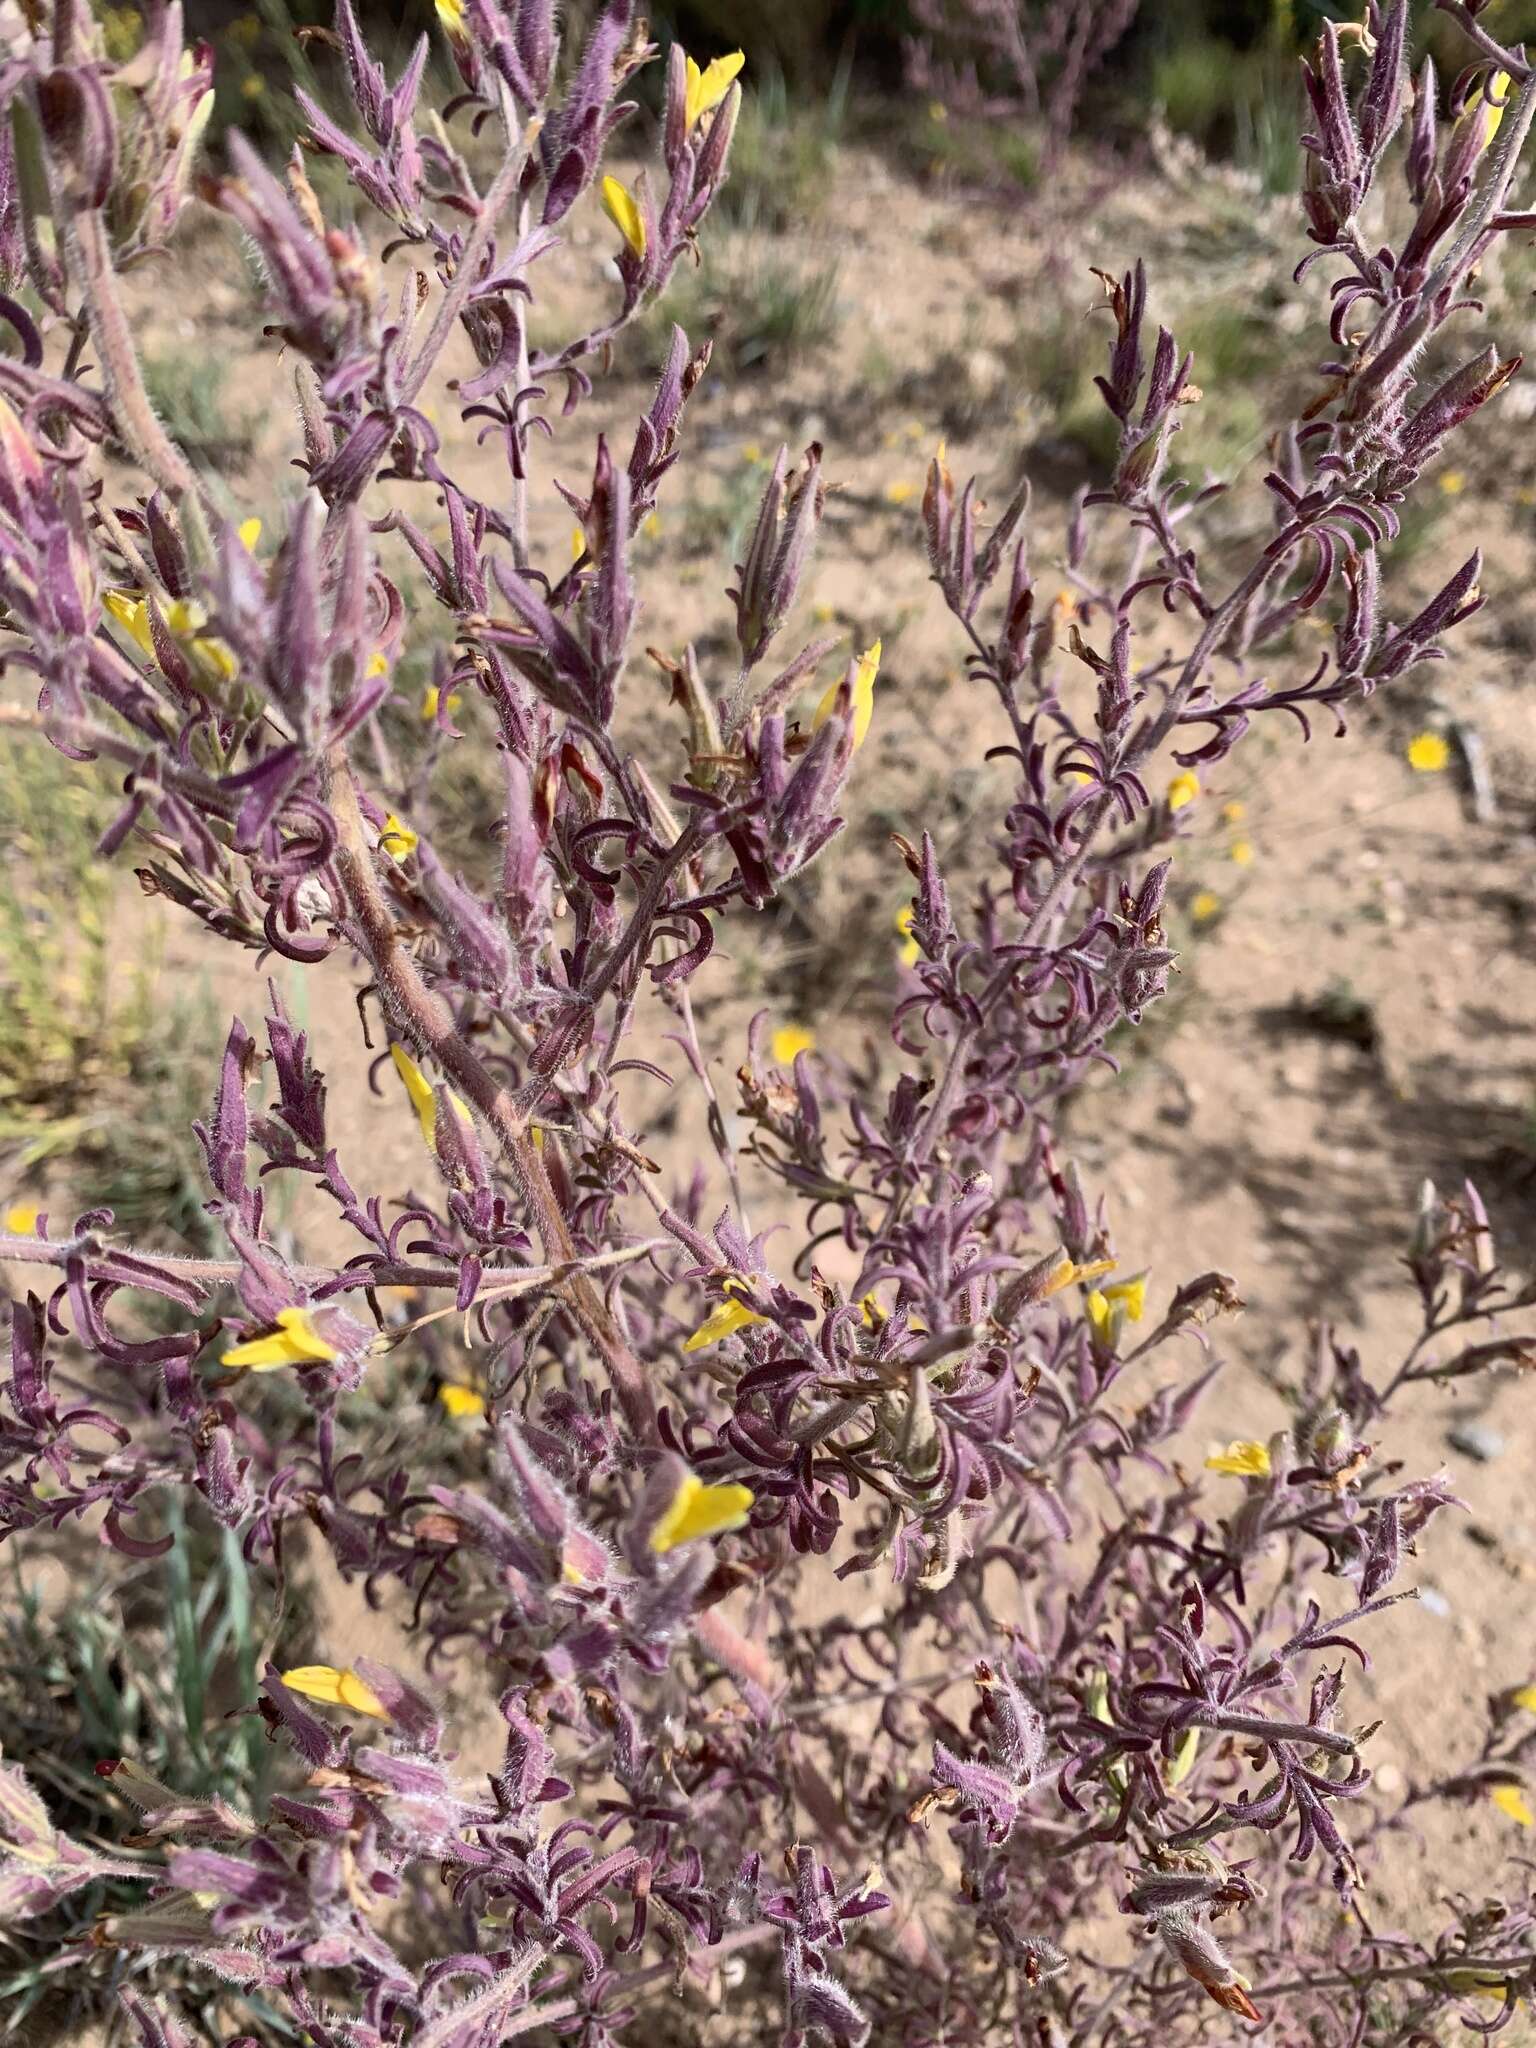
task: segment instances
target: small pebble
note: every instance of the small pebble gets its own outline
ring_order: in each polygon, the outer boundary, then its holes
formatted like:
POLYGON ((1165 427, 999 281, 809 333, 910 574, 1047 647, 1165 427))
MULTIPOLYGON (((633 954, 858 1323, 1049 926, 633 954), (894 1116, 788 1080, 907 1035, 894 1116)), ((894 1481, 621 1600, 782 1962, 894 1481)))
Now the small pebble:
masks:
POLYGON ((1475 1422, 1464 1422, 1454 1425, 1448 1432, 1448 1441, 1453 1448, 1479 1463, 1492 1462, 1501 1456, 1506 1448, 1506 1441, 1501 1433, 1487 1425, 1475 1422))

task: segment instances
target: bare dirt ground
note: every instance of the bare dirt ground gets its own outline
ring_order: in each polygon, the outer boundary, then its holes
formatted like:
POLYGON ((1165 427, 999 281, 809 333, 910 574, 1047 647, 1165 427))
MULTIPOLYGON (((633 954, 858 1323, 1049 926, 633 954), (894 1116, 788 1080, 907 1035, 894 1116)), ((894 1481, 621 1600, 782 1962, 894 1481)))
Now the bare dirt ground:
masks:
MULTIPOLYGON (((1248 1312, 1220 1333, 1231 1364, 1199 1419, 1202 1437, 1262 1436, 1288 1416, 1277 1387, 1296 1378, 1310 1321, 1326 1317, 1361 1348, 1368 1377, 1385 1378, 1418 1327, 1400 1264, 1420 1181, 1479 1180, 1516 1268, 1531 1260, 1536 1168, 1529 1024, 1536 993, 1536 748, 1525 661, 1536 640, 1529 479, 1514 448, 1526 428, 1507 417, 1490 443, 1430 486, 1431 511, 1387 608, 1400 619, 1480 541, 1488 607, 1458 638, 1454 662, 1410 676, 1392 699, 1360 709, 1345 743, 1284 724, 1247 742, 1187 810, 1174 893, 1182 969, 1173 994, 1071 1112, 1071 1138, 1089 1176, 1108 1189, 1126 1264, 1152 1268, 1154 1294, 1212 1266, 1236 1275, 1248 1312), (1462 754, 1440 775, 1415 775, 1404 756, 1410 733, 1463 723, 1486 768, 1493 814, 1476 818, 1462 754)), ((1159 315, 1205 322, 1252 303, 1283 344, 1265 357, 1253 420, 1239 408, 1212 453, 1263 456, 1264 421, 1280 421, 1297 374, 1325 353, 1320 279, 1290 309, 1265 297, 1304 246, 1291 216, 1226 181, 1079 171, 1051 212, 920 187, 871 154, 847 150, 810 244, 837 267, 838 337, 782 374, 712 376, 690 415, 688 477, 662 499, 661 532, 644 543, 642 644, 724 649, 732 548, 772 449, 822 439, 836 487, 798 624, 886 643, 876 718, 853 788, 846 856, 816 869, 759 931, 738 920, 693 988, 702 1031, 739 1033, 756 1007, 813 1031, 826 1058, 863 1061, 897 970, 894 919, 909 890, 888 836, 933 819, 959 874, 977 874, 1007 786, 984 747, 1003 738, 1002 716, 963 677, 960 645, 924 572, 918 522, 923 466, 942 433, 956 474, 979 470, 999 505, 1020 462, 1036 474, 1033 559, 1045 591, 1064 581, 1060 536, 1066 496, 1088 474, 1035 357, 1059 380, 1062 349, 1101 350, 1089 262, 1114 270, 1142 251, 1159 315)), ((1415 1471, 1447 1464, 1470 1512, 1436 1524, 1416 1572, 1426 1598, 1380 1624, 1354 1718, 1385 1717, 1371 1759, 1410 1780, 1425 1773, 1459 1724, 1477 1727, 1489 1693, 1536 1678, 1528 1615, 1536 1552, 1529 1386, 1513 1379, 1424 1397, 1391 1448, 1415 1471), (1489 1463, 1450 1447, 1447 1430, 1473 1418, 1493 1433, 1489 1463)), ((286 482, 288 375, 271 350, 253 355, 230 244, 210 236, 163 342, 230 362, 227 403, 255 423, 247 509, 274 519, 286 482)), ((344 1056, 357 1030, 348 969, 335 961, 303 988, 287 968, 276 975, 313 1029, 334 1090, 340 1139, 401 1189, 424 1170, 408 1108, 391 1089, 372 1099, 344 1056)), ((1393 1881, 1389 1904, 1415 1929, 1516 1830, 1489 1806, 1440 1823, 1419 1872, 1393 1881)), ((621 442, 649 393, 621 368, 556 438, 551 468, 579 484, 601 427, 621 442)), ((168 973, 208 977, 220 1007, 257 1013, 257 971, 178 922, 164 935, 168 973)), ((635 659, 628 719, 665 764, 685 741, 659 676, 635 659)), ((593 207, 574 233, 575 293, 600 292, 612 234, 593 207)), ((646 1147, 670 1166, 692 1153, 698 1102, 659 1112, 646 1147)), ((1251 493, 1217 530, 1235 540, 1263 517, 1251 493)), ((1525 306, 1511 285, 1502 339, 1518 347, 1525 306)), ((552 519, 538 537, 563 567, 568 521, 552 519)), ((488 723, 466 706, 464 750, 487 745, 488 723)), ((469 473, 489 491, 496 465, 482 453, 469 473)))

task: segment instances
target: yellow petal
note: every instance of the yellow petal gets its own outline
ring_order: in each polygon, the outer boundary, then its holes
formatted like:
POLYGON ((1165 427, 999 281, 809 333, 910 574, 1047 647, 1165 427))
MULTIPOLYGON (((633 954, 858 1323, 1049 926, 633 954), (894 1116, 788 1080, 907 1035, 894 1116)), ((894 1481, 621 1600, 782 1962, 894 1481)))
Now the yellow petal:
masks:
POLYGON ((1190 1727, 1185 1733, 1174 1754, 1165 1767, 1165 1781, 1170 1788, 1175 1787, 1187 1776, 1195 1761, 1199 1746, 1200 1730, 1196 1727, 1190 1727))
POLYGON ((103 592, 103 604, 111 615, 148 657, 154 658, 154 648, 145 599, 131 591, 109 589, 103 592))
POLYGON ((1234 1440, 1223 1453, 1210 1456, 1205 1461, 1205 1469, 1230 1476, 1267 1477, 1271 1471, 1271 1462, 1267 1445, 1255 1440, 1234 1440))
POLYGON ((1113 1270, 1116 1261, 1106 1258, 1078 1264, 1066 1256, 1050 1274, 1038 1298, 1047 1299, 1070 1285, 1096 1279, 1113 1270))
POLYGON ((1426 731, 1418 734, 1411 740, 1407 749, 1407 758, 1410 766, 1415 772, 1428 774, 1443 771, 1449 763, 1450 751, 1448 743, 1441 735, 1426 731))
POLYGON ((691 1472, 683 1477, 676 1494, 650 1535, 650 1548, 657 1553, 665 1553, 686 1542, 735 1530, 745 1525, 755 1497, 750 1488, 736 1483, 716 1485, 704 1482, 691 1472))
POLYGON ((369 659, 364 671, 365 679, 373 679, 388 672, 388 661, 382 650, 375 650, 369 659))
POLYGON ((1511 92, 1512 82, 1509 73, 1499 69, 1491 78, 1485 90, 1483 148, 1487 147, 1493 140, 1498 131, 1505 109, 1504 104, 1491 104, 1494 99, 1506 102, 1511 92))
POLYGON ((405 1087, 426 1142, 430 1146, 434 1146, 437 1108, 435 1091, 415 1062, 400 1043, 391 1044, 391 1057, 405 1087))
POLYGON ((291 1668, 281 1674, 283 1685, 305 1697, 329 1704, 339 1704, 341 1672, 334 1667, 322 1665, 291 1668))
POLYGON ((1490 1796, 1494 1804, 1508 1817, 1524 1827, 1536 1826, 1536 1818, 1519 1788, 1511 1785, 1498 1785, 1491 1788, 1490 1796))
MULTIPOLYGON (((878 673, 882 652, 882 642, 878 638, 858 659, 852 684, 852 742, 855 750, 863 743, 872 720, 874 704, 874 684, 878 673)), ((818 730, 835 711, 842 681, 839 677, 824 695, 813 720, 813 731, 818 730)))
POLYGON ((772 1058, 779 1066, 791 1066, 799 1052, 813 1050, 816 1041, 813 1033, 799 1026, 787 1025, 775 1029, 771 1035, 770 1048, 772 1058))
MULTIPOLYGON (((436 721, 441 700, 439 688, 435 686, 428 686, 424 693, 421 708, 421 717, 424 722, 436 721)), ((458 709, 462 703, 461 693, 450 691, 447 700, 447 712, 451 717, 458 709)))
POLYGON ((713 1308, 704 1322, 684 1343, 683 1350, 690 1352, 709 1347, 749 1326, 766 1324, 768 1319, 754 1312, 738 1299, 729 1297, 713 1308))
POLYGON ((1520 1709, 1536 1713, 1536 1685, 1525 1685, 1515 1690, 1511 1696, 1511 1704, 1520 1709))
POLYGON ((237 530, 240 541, 248 552, 254 552, 263 530, 263 523, 259 517, 251 517, 240 523, 237 530))
POLYGON ((1142 1272, 1125 1281, 1113 1284, 1104 1290, 1104 1297, 1111 1306, 1118 1305, 1123 1309, 1126 1319, 1133 1323, 1142 1321, 1145 1311, 1147 1288, 1147 1274, 1142 1272))
POLYGON ((921 947, 911 931, 915 920, 915 907, 909 904, 896 914, 895 928, 902 936, 904 941, 899 956, 903 965, 910 969, 921 956, 921 947))
POLYGON ((1185 770, 1173 778, 1168 785, 1167 800, 1170 811, 1178 811, 1196 800, 1201 792, 1198 776, 1191 771, 1185 770))
POLYGON ((9 1207, 4 1214, 4 1227, 7 1233, 15 1235, 34 1235, 42 1212, 36 1205, 18 1204, 9 1207))
POLYGON ((435 9, 439 22, 450 35, 463 38, 463 0, 435 0, 435 9))
POLYGON ((351 1670, 322 1665, 292 1668, 281 1674, 283 1685, 303 1696, 324 1704, 343 1705, 374 1718, 389 1719, 387 1711, 372 1689, 351 1670))
POLYGON ((636 258, 643 261, 647 246, 647 233, 645 223, 635 196, 622 182, 610 175, 605 175, 601 182, 600 195, 605 212, 618 228, 636 258))
POLYGON ((253 1370, 271 1370, 286 1366, 335 1360, 339 1354, 318 1332, 309 1311, 303 1308, 289 1307, 278 1311, 275 1330, 266 1335, 245 1340, 222 1353, 221 1364, 253 1370))
POLYGON ((471 1388, 454 1384, 446 1384, 439 1387, 437 1398, 450 1417, 457 1419, 485 1416, 487 1410, 487 1404, 483 1396, 471 1388))
POLYGON ((1110 1338, 1113 1320, 1110 1304, 1103 1293, 1096 1288, 1090 1290, 1086 1298, 1085 1307, 1087 1319, 1096 1337, 1107 1342, 1110 1338))
POLYGON ((199 636, 192 641, 192 653, 204 669, 223 681, 232 681, 239 673, 238 659, 228 643, 216 636, 199 636))
POLYGON ((745 64, 744 53, 738 50, 728 55, 714 59, 702 72, 692 57, 686 59, 685 127, 690 132, 699 119, 722 101, 745 64))
POLYGON ((403 863, 415 849, 418 843, 418 836, 392 812, 387 815, 384 828, 378 842, 381 849, 398 863, 403 863))

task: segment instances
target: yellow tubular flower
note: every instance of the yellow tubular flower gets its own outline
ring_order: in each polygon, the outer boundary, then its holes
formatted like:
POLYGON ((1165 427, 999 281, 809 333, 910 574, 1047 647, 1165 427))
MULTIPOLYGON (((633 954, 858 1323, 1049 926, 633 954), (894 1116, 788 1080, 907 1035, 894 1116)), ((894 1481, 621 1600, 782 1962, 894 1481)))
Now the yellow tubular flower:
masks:
POLYGON ((691 1352, 710 1347, 747 1327, 766 1324, 768 1319, 752 1311, 741 1301, 728 1294, 726 1299, 714 1307, 701 1325, 683 1344, 684 1351, 691 1352))
POLYGON ((308 1309, 290 1307, 278 1311, 275 1330, 266 1335, 247 1339, 224 1352, 220 1361, 226 1366, 261 1371, 308 1363, 333 1361, 339 1354, 318 1332, 308 1309))
POLYGON ((263 523, 259 517, 251 517, 240 523, 237 530, 240 541, 248 552, 254 552, 263 530, 263 523))
POLYGON ((725 97, 735 79, 744 66, 744 54, 740 49, 728 55, 714 59, 701 71, 693 58, 686 58, 686 95, 685 128, 690 132, 703 115, 713 110, 725 97))
POLYGON ((1167 799, 1169 809, 1175 812, 1195 801, 1201 792, 1198 778, 1192 771, 1186 770, 1172 778, 1168 786, 1167 799))
POLYGON ((1200 1732, 1197 1727, 1191 1727, 1185 1733, 1172 1757, 1165 1766, 1165 1781, 1170 1788, 1176 1787, 1187 1776, 1195 1761, 1199 1746, 1200 1732))
POLYGON ((387 815, 384 828, 379 837, 379 847, 399 864, 407 859, 419 843, 418 836, 392 812, 387 815))
POLYGON ((428 1147, 434 1146, 437 1108, 435 1091, 421 1070, 399 1042, 391 1044, 391 1057, 405 1087, 428 1147))
POLYGON ((1536 1714, 1536 1685, 1525 1685, 1515 1690, 1511 1696, 1511 1704, 1516 1707, 1536 1714))
MULTIPOLYGON (((882 641, 878 638, 858 657, 852 688, 852 739, 855 750, 863 743, 872 720, 874 704, 874 687, 882 655, 882 641)), ((812 731, 818 730, 835 711, 842 682, 840 677, 824 695, 813 720, 812 731)))
POLYGON ((1507 72, 1500 70, 1493 74, 1486 88, 1482 111, 1485 124, 1482 147, 1487 148, 1495 138, 1503 117, 1506 103, 1512 91, 1512 80, 1507 72))
POLYGON ((600 195, 603 208, 620 232, 637 260, 644 261, 647 247, 647 233, 644 219, 634 194, 621 182, 610 175, 605 175, 601 182, 600 195))
POLYGON ((103 604, 112 617, 130 636, 148 658, 154 659, 154 647, 144 598, 129 590, 109 589, 103 592, 103 604))
POLYGON ((437 1398, 450 1417, 456 1420, 484 1416, 487 1411, 487 1404, 483 1396, 471 1388, 454 1384, 446 1384, 439 1387, 437 1398))
POLYGON ((350 1669, 340 1669, 326 1665, 291 1668, 281 1674, 283 1685, 305 1697, 325 1704, 340 1705, 373 1718, 388 1720, 388 1711, 370 1687, 350 1669))
POLYGON ((1101 1290, 1096 1288, 1089 1290, 1085 1305, 1088 1320, 1097 1340, 1112 1351, 1116 1348, 1126 1323, 1141 1321, 1145 1312, 1147 1275, 1143 1272, 1101 1290))
POLYGON ((708 1484, 690 1472, 684 1476, 675 1495, 650 1535, 650 1548, 657 1553, 666 1553, 684 1543, 738 1529, 745 1525, 755 1498, 752 1490, 738 1483, 708 1484))
MULTIPOLYGON (((439 688, 433 684, 425 690, 421 707, 421 717, 424 722, 436 721, 441 700, 439 688)), ((446 699, 448 716, 452 716, 460 707, 462 700, 460 693, 451 691, 446 699)))
POLYGON ((366 679, 370 680, 387 673, 389 666, 388 660, 381 650, 375 650, 368 660, 364 673, 366 679))
POLYGON ((772 1058, 779 1066, 790 1066, 800 1052, 814 1049, 816 1040, 813 1033, 799 1026, 789 1025, 776 1028, 771 1035, 770 1048, 772 1058))
POLYGON ((1256 1440, 1234 1440, 1223 1453, 1212 1455, 1205 1460, 1205 1469, 1230 1476, 1253 1477, 1268 1477, 1271 1471, 1271 1462, 1267 1445, 1256 1440))
MULTIPOLYGON (((1096 1279, 1114 1269, 1115 1260, 1101 1259, 1078 1264, 1065 1255, 1060 1264, 1051 1272, 1040 1294, 1040 1299, 1047 1299, 1070 1285, 1096 1279)), ((1144 1301, 1144 1279, 1141 1284, 1144 1301)), ((1139 1313, 1131 1319, 1140 1320, 1139 1313)), ((1110 1289, 1110 1296, 1117 1290, 1110 1289)))
POLYGON ((435 0, 435 10, 440 24, 450 36, 460 39, 464 37, 463 20, 463 0, 435 0))
POLYGON ((1524 1827, 1536 1826, 1536 1818, 1519 1788, 1511 1785, 1497 1785, 1491 1788, 1490 1796, 1494 1804, 1508 1817, 1524 1827))
POLYGON ((899 955, 902 965, 909 968, 915 965, 921 954, 921 949, 911 930, 915 920, 915 907, 910 904, 897 913, 894 926, 903 939, 899 955))

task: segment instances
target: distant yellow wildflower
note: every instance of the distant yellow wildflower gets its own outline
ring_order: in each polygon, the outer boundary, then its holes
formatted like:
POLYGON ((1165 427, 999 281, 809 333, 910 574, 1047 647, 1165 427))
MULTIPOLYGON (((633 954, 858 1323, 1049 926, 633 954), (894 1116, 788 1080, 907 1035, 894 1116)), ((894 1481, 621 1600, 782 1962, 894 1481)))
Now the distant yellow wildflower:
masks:
POLYGON ((921 956, 921 948, 912 930, 915 919, 915 905, 909 904, 897 913, 894 926, 904 940, 899 955, 903 966, 913 967, 921 956))
POLYGON ((771 1035, 770 1048, 772 1057, 779 1066, 790 1066, 800 1052, 815 1049, 815 1035, 808 1030, 798 1025, 785 1025, 775 1029, 771 1035))
POLYGON ((1255 849, 1251 841, 1245 838, 1239 838, 1233 842, 1229 852, 1229 857, 1236 866, 1245 867, 1252 865, 1255 859, 1255 849))
POLYGON ((1435 732, 1425 731, 1413 736, 1406 751, 1409 766, 1416 772, 1426 774, 1443 771, 1450 761, 1450 748, 1445 738, 1435 732))
POLYGON ((456 1420, 484 1416, 487 1411, 487 1403, 482 1395, 470 1387, 449 1383, 440 1386, 437 1391, 438 1400, 449 1416, 456 1420))
POLYGON ((1167 802, 1170 810, 1176 812, 1195 801, 1201 792, 1198 776, 1192 771, 1184 770, 1172 778, 1167 788, 1167 802))
POLYGON ((34 1235, 42 1212, 37 1206, 29 1204, 17 1204, 9 1207, 4 1214, 4 1227, 7 1233, 14 1235, 34 1235))
POLYGON ((1191 903, 1191 917, 1197 923, 1208 923, 1218 916, 1222 908, 1221 899, 1213 891, 1203 890, 1196 894, 1191 903))

